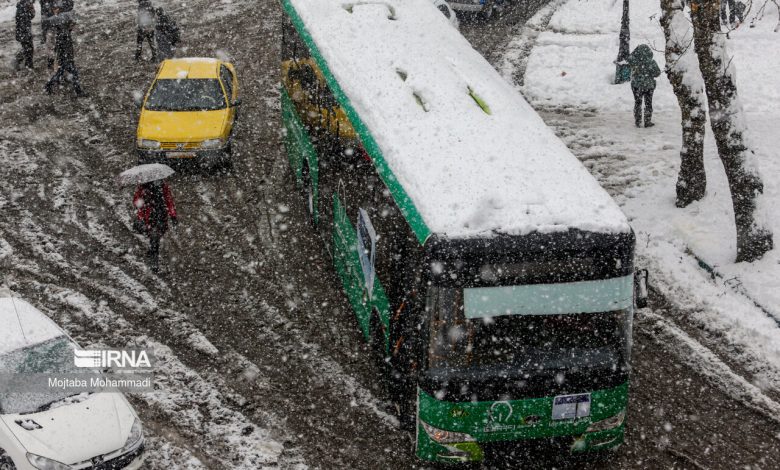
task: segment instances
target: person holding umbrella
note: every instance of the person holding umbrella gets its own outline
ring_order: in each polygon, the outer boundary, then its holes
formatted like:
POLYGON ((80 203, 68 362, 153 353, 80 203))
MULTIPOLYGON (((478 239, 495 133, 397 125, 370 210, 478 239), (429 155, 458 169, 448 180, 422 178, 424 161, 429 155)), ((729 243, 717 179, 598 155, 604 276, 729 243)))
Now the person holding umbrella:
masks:
POLYGON ((138 230, 148 236, 150 244, 147 256, 149 264, 153 272, 159 272, 159 259, 160 241, 168 229, 168 218, 175 228, 178 222, 176 209, 170 185, 164 180, 174 172, 170 167, 160 164, 148 164, 135 167, 120 174, 119 181, 123 184, 138 184, 133 197, 133 205, 137 211, 134 223, 138 230))
POLYGON ((80 84, 79 77, 79 73, 75 64, 75 52, 74 43, 72 35, 75 24, 75 19, 72 10, 67 10, 69 7, 67 2, 56 1, 53 8, 54 16, 53 21, 55 25, 55 53, 59 66, 56 72, 45 86, 46 93, 51 95, 54 91, 54 86, 59 87, 65 82, 71 84, 75 92, 77 97, 87 97, 80 84))

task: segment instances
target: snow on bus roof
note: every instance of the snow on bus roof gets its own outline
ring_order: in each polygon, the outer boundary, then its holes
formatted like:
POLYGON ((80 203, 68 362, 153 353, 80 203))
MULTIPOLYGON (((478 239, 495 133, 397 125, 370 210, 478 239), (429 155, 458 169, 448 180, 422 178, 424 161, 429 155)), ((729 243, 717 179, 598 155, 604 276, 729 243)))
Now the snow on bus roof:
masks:
POLYGON ((62 336, 63 332, 45 315, 27 302, 15 296, 6 289, 0 289, 0 355, 62 336))
POLYGON ((618 206, 530 106, 448 22, 429 0, 346 1, 342 0, 285 0, 300 18, 331 73, 378 145, 384 159, 432 233, 451 238, 485 237, 497 233, 519 235, 535 231, 552 232, 574 228, 601 233, 629 232, 628 222, 618 206))

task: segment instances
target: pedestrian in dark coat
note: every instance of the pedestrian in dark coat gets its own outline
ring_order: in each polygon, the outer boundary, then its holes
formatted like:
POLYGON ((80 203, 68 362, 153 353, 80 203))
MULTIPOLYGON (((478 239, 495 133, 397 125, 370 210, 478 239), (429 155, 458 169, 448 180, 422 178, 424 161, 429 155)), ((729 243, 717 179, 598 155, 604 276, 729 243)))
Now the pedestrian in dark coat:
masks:
POLYGON ((15 20, 15 38, 21 45, 21 49, 17 54, 17 70, 22 64, 29 69, 33 69, 33 60, 34 50, 31 20, 35 17, 34 0, 18 0, 16 7, 15 20))
POLYGON ((661 72, 660 68, 653 58, 652 51, 648 45, 642 44, 637 47, 630 55, 628 61, 631 71, 631 86, 635 101, 634 112, 635 123, 637 127, 641 127, 642 123, 642 117, 644 117, 644 127, 653 127, 652 118, 653 108, 652 104, 653 94, 656 87, 656 83, 655 78, 659 76, 661 72), (644 101, 644 114, 642 111, 642 105, 644 101))
POLYGON ((155 10, 156 16, 156 22, 155 33, 158 55, 161 60, 172 58, 174 56, 175 48, 180 39, 180 31, 175 21, 166 14, 163 8, 158 8, 155 10))
POLYGON ((50 20, 53 15, 53 11, 55 0, 40 0, 41 14, 41 22, 42 42, 45 42, 45 40, 47 33, 51 27, 50 20))
POLYGON ((134 206, 137 210, 137 218, 142 224, 150 242, 149 250, 147 255, 152 271, 157 272, 159 268, 159 252, 161 239, 168 229, 168 219, 170 218, 174 227, 178 224, 177 215, 171 189, 166 181, 154 181, 142 184, 136 189, 133 200, 134 206))
POLYGON ((71 84, 77 96, 82 97, 86 95, 81 87, 79 80, 79 74, 75 64, 75 54, 72 33, 75 23, 71 12, 62 12, 55 6, 55 14, 53 20, 55 31, 55 52, 58 63, 58 68, 56 72, 46 85, 45 89, 47 93, 52 94, 55 86, 60 86, 65 82, 71 84))
POLYGON ((45 54, 48 68, 52 69, 55 62, 54 56, 55 30, 53 23, 55 0, 40 0, 41 12, 41 31, 42 35, 41 39, 41 43, 44 47, 45 54))
POLYGON ((150 0, 139 0, 138 5, 137 28, 137 42, 135 56, 135 61, 140 61, 142 57, 143 42, 147 41, 152 52, 152 61, 157 61, 157 50, 155 42, 155 12, 150 0))

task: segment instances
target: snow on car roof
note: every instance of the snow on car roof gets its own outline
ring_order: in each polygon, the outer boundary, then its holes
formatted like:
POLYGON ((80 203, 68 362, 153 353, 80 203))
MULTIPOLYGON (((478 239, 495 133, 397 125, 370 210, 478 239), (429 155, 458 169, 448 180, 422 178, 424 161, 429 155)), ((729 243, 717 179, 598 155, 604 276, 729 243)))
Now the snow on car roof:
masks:
POLYGON ((163 62, 158 77, 160 79, 176 79, 187 78, 191 79, 208 78, 218 78, 218 66, 219 62, 217 59, 196 57, 192 58, 168 59, 163 62))
POLYGON ((12 293, 6 289, 0 289, 0 355, 61 336, 64 334, 54 322, 32 305, 18 297, 14 297, 12 293))
POLYGON ((538 231, 547 232, 564 231, 570 228, 609 233, 630 231, 627 220, 617 205, 520 95, 481 57, 428 0, 347 1, 341 0, 284 0, 285 7, 299 30, 305 24, 304 41, 310 35, 317 47, 314 56, 349 114, 351 106, 369 132, 360 132, 362 141, 404 213, 418 212, 427 230, 415 230, 420 240, 433 233, 453 238, 492 236, 496 232, 517 235, 538 231), (382 155, 373 153, 369 140, 373 139, 382 155), (394 188, 389 180, 397 179, 402 188, 394 188), (405 195, 414 207, 404 207, 405 195), (389 175, 381 170, 386 163, 389 175))

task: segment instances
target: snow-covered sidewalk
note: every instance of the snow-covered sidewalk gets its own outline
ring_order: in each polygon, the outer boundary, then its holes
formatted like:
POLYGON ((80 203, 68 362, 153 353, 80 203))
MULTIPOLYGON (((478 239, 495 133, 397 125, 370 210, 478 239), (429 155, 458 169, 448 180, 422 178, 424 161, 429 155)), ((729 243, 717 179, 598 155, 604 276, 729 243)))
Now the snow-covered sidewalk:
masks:
MULTIPOLYGON (((665 73, 659 78, 654 100, 656 128, 639 130, 633 124, 633 99, 629 84, 611 85, 615 70, 622 2, 614 0, 568 0, 553 14, 544 30, 535 36, 535 45, 528 60, 521 91, 621 205, 636 232, 640 264, 651 269, 651 282, 687 316, 676 320, 696 325, 721 344, 721 349, 747 367, 756 386, 780 392, 780 247, 753 263, 733 263, 736 252, 733 212, 725 176, 709 127, 705 151, 708 185, 706 198, 682 210, 675 207, 675 185, 679 166, 681 137, 679 109, 665 73)), ((763 19, 753 28, 747 27, 755 12, 748 13, 746 24, 730 34, 740 94, 744 105, 752 142, 761 155, 774 156, 780 148, 780 77, 780 33, 773 32, 778 16, 775 6, 770 4, 763 19)), ((631 2, 631 49, 642 43, 650 45, 662 70, 664 41, 659 2, 631 2)), ((775 235, 775 244, 780 246, 780 159, 763 158, 760 162, 771 212, 769 216, 775 235)), ((502 71, 507 78, 516 77, 518 64, 510 55, 525 46, 528 34, 524 33, 510 47, 502 71)))

